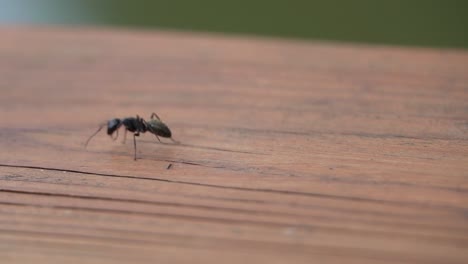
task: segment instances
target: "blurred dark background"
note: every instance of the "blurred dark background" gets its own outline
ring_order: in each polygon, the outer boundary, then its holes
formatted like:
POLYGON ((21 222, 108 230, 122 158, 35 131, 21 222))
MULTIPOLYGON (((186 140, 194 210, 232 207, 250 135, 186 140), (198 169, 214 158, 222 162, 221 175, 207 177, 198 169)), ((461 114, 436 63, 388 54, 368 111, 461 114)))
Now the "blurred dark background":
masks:
POLYGON ((249 0, 226 1, 218 0, 175 0, 171 1, 157 0, 151 1, 133 0, 0 0, 0 24, 55 24, 112 26, 138 28, 202 31, 207 32, 219 32, 281 37, 353 42, 437 47, 468 48, 468 1, 462 0, 292 0, 249 0))

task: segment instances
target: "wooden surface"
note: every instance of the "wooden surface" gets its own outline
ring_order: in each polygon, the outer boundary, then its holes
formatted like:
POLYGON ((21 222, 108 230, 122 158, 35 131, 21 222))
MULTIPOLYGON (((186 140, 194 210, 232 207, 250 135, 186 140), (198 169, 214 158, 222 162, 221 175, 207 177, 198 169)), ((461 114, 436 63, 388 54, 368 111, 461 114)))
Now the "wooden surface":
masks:
POLYGON ((14 28, 2 27, 0 33, 0 257, 6 263, 468 263, 468 56, 467 52, 346 45, 267 39, 255 39, 162 32, 143 32, 76 29, 14 28), (137 139, 139 161, 134 162, 132 140, 123 145, 120 138, 114 142, 103 132, 97 135, 86 149, 82 145, 101 122, 111 118, 140 115, 147 118, 154 111, 169 125, 180 146, 167 140, 162 145, 149 133, 137 139))

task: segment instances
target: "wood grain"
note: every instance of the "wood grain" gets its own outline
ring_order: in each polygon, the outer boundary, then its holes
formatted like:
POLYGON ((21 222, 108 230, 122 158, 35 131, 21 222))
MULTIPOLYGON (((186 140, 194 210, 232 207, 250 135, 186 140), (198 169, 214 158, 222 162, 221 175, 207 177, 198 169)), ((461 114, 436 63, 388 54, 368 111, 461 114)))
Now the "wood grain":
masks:
POLYGON ((0 31, 0 258, 10 263, 466 263, 468 258, 468 53, 462 51, 370 46, 217 36, 199 34, 75 28, 20 28, 2 27, 0 31), (97 135, 85 150, 83 143, 101 122, 111 118, 140 115, 146 118, 155 111, 169 126, 180 144, 158 143, 154 136, 145 134, 137 140, 139 160, 133 162, 133 144, 110 140, 104 132, 97 135))

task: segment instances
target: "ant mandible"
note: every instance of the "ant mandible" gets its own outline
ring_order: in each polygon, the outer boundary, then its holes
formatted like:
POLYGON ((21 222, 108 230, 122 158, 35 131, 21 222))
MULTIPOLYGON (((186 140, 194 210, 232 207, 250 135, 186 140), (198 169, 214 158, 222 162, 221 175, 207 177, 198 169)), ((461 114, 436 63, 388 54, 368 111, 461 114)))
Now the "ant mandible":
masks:
MULTIPOLYGON (((107 122, 107 134, 114 140, 116 140, 118 136, 118 129, 123 125, 125 128, 123 144, 124 142, 125 144, 127 131, 133 132, 134 146, 134 160, 137 160, 136 153, 136 137, 142 133, 149 132, 155 135, 157 139, 161 142, 159 136, 171 139, 174 143, 179 143, 172 138, 172 134, 170 130, 166 124, 164 124, 156 113, 152 113, 151 120, 147 121, 137 115, 134 117, 129 117, 122 119, 116 118, 112 119, 107 122), (113 137, 113 133, 117 133, 115 137, 113 137)), ((106 123, 102 123, 99 127, 97 131, 89 137, 85 144, 86 148, 90 141, 96 134, 102 130, 106 123)))

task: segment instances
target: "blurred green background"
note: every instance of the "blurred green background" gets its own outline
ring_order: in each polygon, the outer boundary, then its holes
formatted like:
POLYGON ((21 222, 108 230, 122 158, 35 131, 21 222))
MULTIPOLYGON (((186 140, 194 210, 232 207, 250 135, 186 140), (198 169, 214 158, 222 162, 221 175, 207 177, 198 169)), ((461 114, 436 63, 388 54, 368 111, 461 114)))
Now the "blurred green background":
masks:
POLYGON ((441 47, 468 48, 468 1, 464 0, 301 0, 280 1, 276 0, 225 1, 219 0, 175 0, 171 1, 157 0, 151 1, 133 0, 0 0, 0 24, 56 24, 91 25, 200 31, 207 32, 220 32, 293 38, 300 38, 351 42, 441 47))

